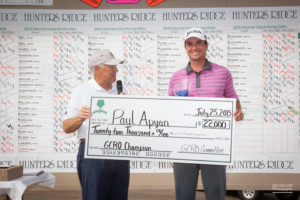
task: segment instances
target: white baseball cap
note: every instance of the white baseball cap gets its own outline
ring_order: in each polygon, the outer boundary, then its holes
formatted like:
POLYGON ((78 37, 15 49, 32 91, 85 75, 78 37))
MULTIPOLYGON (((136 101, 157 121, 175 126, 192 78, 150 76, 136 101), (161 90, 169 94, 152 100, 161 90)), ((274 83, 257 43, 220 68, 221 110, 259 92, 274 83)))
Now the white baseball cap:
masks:
POLYGON ((184 42, 188 39, 192 37, 195 37, 201 40, 206 41, 207 41, 207 38, 204 32, 201 28, 192 28, 188 30, 187 30, 184 35, 183 40, 184 38, 184 42))
POLYGON ((114 57, 114 55, 108 49, 104 49, 102 50, 96 51, 90 58, 88 66, 90 68, 99 65, 103 64, 110 65, 115 65, 124 63, 125 62, 121 60, 114 57))

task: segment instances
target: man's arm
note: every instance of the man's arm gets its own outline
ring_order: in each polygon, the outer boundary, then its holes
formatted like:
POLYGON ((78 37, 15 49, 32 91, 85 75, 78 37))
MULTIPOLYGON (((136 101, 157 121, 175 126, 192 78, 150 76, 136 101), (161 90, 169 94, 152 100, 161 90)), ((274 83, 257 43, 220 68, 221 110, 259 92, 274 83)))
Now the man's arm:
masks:
POLYGON ((241 105, 239 100, 237 100, 236 103, 236 109, 234 113, 234 118, 237 122, 238 121, 242 120, 244 116, 243 115, 242 108, 241 110, 241 105))
POLYGON ((62 124, 64 132, 67 133, 71 133, 77 131, 85 120, 90 118, 92 115, 91 111, 89 107, 88 107, 85 106, 80 109, 78 116, 76 116, 76 117, 64 120, 62 124))

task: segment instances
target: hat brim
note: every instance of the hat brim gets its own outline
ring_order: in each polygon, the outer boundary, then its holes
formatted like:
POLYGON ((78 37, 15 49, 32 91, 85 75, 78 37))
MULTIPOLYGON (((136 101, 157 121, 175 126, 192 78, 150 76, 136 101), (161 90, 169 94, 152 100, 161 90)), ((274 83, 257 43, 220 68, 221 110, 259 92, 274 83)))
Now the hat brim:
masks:
POLYGON ((192 33, 190 34, 189 35, 189 36, 185 38, 185 40, 186 42, 189 38, 194 37, 195 37, 201 40, 206 41, 206 38, 202 35, 195 33, 196 34, 192 33))
POLYGON ((109 65, 113 65, 122 64, 125 62, 122 60, 116 59, 112 59, 108 61, 103 63, 104 64, 109 65))

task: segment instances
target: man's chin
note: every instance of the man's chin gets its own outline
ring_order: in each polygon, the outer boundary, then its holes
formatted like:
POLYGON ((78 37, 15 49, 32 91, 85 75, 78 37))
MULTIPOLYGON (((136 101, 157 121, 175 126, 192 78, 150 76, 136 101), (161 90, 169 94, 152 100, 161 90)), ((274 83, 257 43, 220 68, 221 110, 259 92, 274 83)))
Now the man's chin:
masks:
POLYGON ((194 62, 199 61, 201 60, 201 57, 191 57, 190 60, 192 61, 196 61, 194 62))

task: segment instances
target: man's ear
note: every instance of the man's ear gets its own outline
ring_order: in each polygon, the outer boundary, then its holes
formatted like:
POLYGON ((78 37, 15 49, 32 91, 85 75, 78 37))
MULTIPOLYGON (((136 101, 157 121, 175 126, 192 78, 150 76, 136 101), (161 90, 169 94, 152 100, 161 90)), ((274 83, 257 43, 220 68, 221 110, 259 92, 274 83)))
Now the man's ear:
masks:
POLYGON ((99 67, 98 65, 94 67, 94 69, 95 71, 100 69, 100 65, 99 67))

